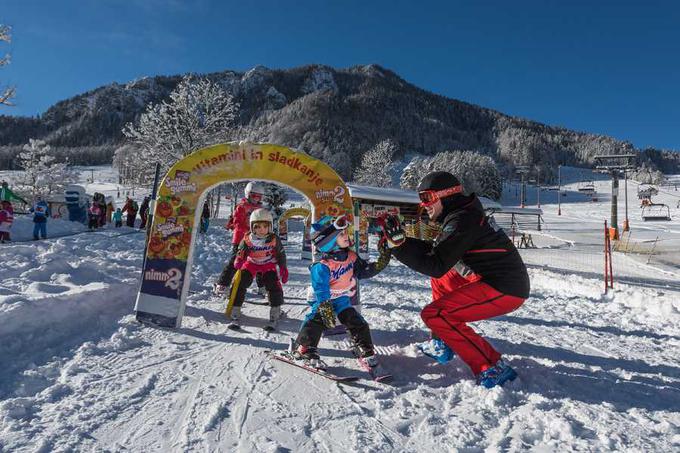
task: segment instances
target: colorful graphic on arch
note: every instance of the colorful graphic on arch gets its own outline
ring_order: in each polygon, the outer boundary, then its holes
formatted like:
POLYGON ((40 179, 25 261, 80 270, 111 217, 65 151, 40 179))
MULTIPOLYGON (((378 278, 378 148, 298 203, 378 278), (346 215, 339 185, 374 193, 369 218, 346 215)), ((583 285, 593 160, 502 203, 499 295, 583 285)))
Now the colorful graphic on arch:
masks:
POLYGON ((304 194, 310 201, 315 219, 328 215, 336 216, 344 213, 352 219, 352 205, 348 190, 341 178, 326 164, 308 155, 279 145, 242 143, 217 145, 194 152, 175 164, 162 180, 157 197, 147 250, 147 257, 142 276, 142 283, 135 308, 138 319, 166 326, 180 326, 189 282, 193 245, 196 239, 200 212, 197 207, 201 194, 220 183, 239 180, 262 180, 286 185, 304 194), (166 269, 172 270, 170 277, 181 274, 182 283, 173 288, 165 287, 166 269))

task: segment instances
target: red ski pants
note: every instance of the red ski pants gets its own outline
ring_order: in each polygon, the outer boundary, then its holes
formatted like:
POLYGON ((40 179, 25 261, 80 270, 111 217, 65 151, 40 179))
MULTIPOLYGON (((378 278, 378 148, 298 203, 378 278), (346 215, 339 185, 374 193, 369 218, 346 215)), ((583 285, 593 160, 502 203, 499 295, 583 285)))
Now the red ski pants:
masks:
POLYGON ((500 354, 483 338, 465 323, 487 319, 514 311, 521 306, 525 299, 501 293, 482 281, 477 281, 466 284, 451 291, 427 305, 421 312, 422 319, 437 337, 443 340, 472 370, 475 375, 479 374, 486 367, 494 365, 500 358, 500 354))

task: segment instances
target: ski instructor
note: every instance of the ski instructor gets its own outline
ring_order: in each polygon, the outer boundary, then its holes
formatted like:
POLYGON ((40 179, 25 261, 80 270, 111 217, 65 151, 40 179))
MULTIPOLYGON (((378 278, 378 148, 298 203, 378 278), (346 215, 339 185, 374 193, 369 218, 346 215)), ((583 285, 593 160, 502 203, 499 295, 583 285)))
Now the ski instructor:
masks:
POLYGON ((529 294, 529 279, 526 268, 517 250, 506 234, 485 214, 481 202, 475 194, 464 195, 461 182, 449 172, 438 171, 425 175, 418 188, 420 200, 430 219, 441 223, 442 229, 433 243, 406 237, 397 216, 387 218, 382 228, 394 257, 411 269, 431 277, 433 301, 422 310, 421 317, 432 332, 432 339, 424 352, 442 363, 451 359, 454 351, 471 368, 479 385, 490 388, 515 379, 517 374, 501 357, 491 344, 473 330, 467 323, 491 318, 514 311, 521 306, 529 294))

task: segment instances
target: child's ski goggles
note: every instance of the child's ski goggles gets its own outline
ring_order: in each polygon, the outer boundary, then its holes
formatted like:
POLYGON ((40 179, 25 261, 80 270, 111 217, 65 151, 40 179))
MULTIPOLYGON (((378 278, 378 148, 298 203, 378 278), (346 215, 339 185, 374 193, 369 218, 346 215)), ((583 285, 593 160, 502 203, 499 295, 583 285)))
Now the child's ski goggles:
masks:
POLYGON ((332 225, 338 230, 343 230, 349 227, 350 225, 349 221, 346 215, 341 215, 334 220, 332 225))
POLYGON ((437 202, 439 200, 446 197, 463 192, 462 184, 449 188, 437 191, 431 190, 420 191, 418 195, 421 201, 421 205, 425 207, 430 206, 437 202))

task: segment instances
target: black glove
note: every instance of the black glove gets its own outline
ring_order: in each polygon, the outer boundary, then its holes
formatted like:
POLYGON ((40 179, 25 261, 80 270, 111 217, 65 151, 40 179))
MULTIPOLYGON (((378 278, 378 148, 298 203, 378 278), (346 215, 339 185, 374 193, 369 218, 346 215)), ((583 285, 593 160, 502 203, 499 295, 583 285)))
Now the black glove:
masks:
POLYGON ((332 304, 330 300, 327 300, 320 303, 318 307, 318 312, 320 315, 324 326, 328 329, 335 327, 336 323, 335 315, 334 313, 332 304))
POLYGON ((400 246, 404 242, 406 237, 399 218, 395 215, 387 214, 378 218, 378 223, 383 231, 383 236, 387 242, 388 248, 395 248, 400 246))

